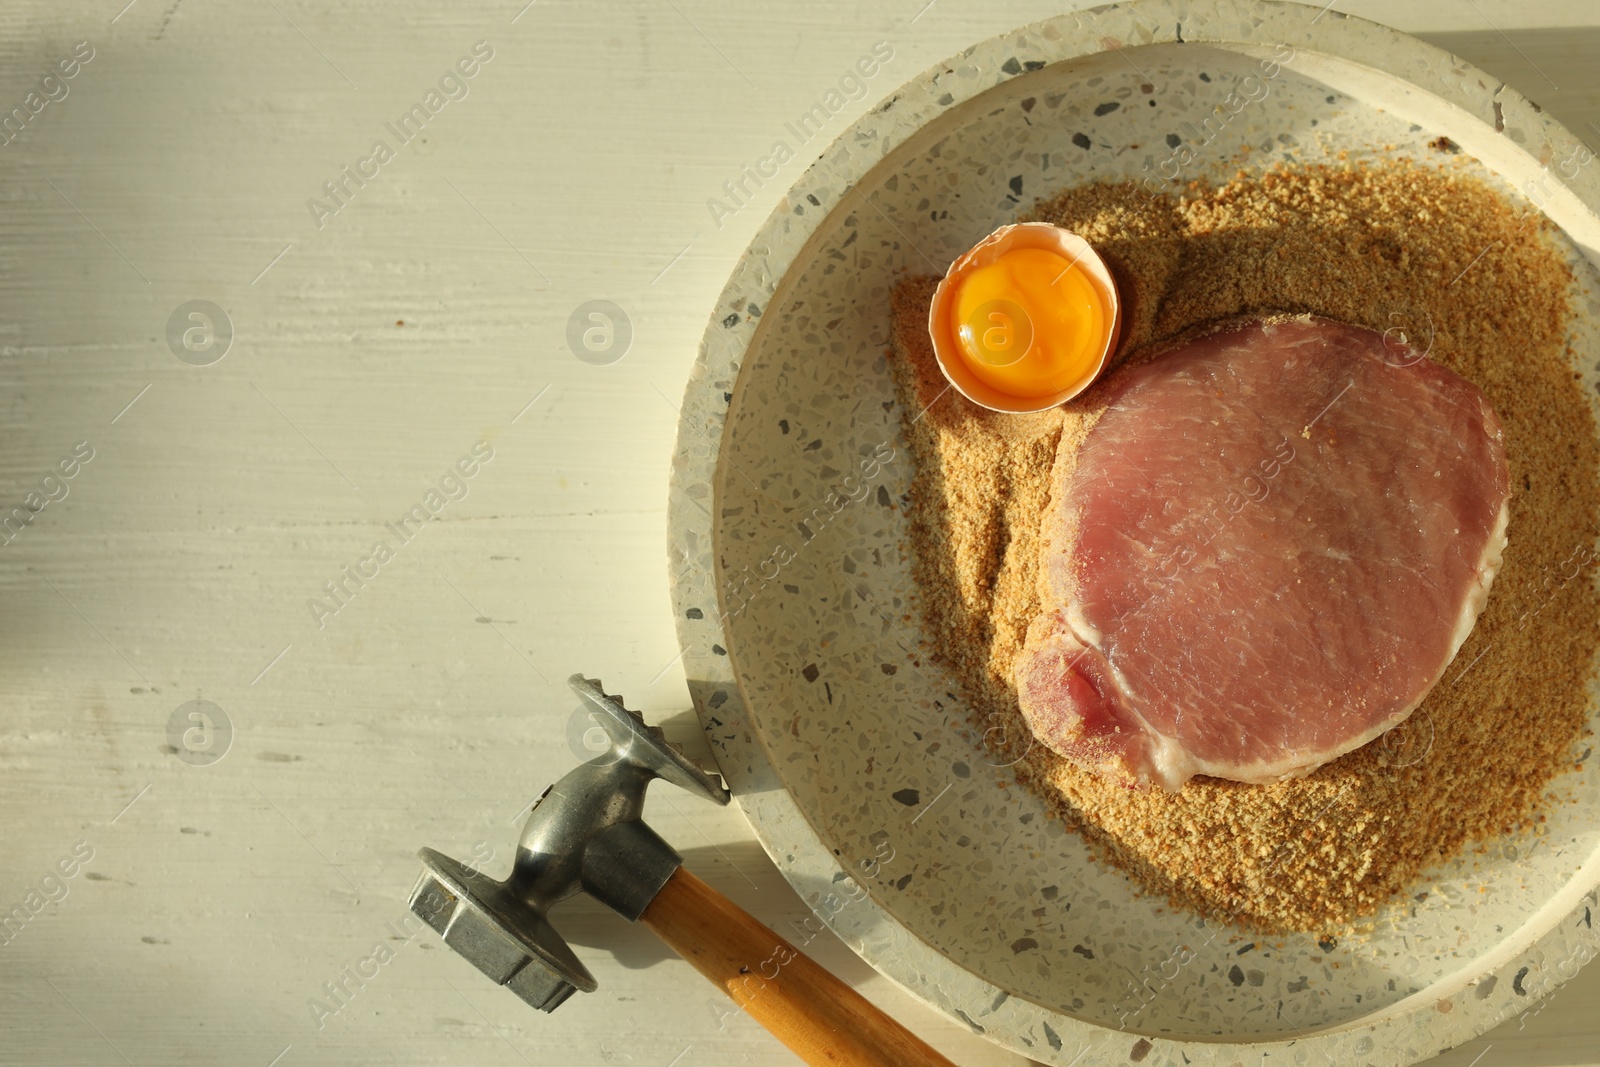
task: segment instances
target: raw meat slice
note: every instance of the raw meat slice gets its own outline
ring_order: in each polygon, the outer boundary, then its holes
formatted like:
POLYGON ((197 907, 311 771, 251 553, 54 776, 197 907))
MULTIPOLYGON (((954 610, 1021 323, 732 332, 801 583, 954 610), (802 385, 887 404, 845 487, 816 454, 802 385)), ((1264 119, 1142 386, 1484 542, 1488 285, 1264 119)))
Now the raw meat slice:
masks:
POLYGON ((1054 468, 1056 490, 1042 525, 1040 589, 1043 606, 1014 669, 1020 705, 1037 740, 1081 766, 1136 786, 1154 783, 1174 792, 1196 773, 1260 784, 1300 776, 1379 735, 1405 719, 1442 675, 1482 611, 1505 544, 1510 481, 1499 419, 1478 387, 1393 339, 1366 329, 1305 316, 1248 324, 1206 336, 1120 372, 1108 385, 1103 414, 1076 449, 1065 435, 1054 468))

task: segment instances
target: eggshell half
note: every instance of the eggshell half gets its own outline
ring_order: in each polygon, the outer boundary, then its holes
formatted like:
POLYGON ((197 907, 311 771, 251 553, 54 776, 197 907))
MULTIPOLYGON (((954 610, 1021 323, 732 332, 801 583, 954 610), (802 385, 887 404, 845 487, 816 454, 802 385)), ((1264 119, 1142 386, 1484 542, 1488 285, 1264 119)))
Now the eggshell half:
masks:
POLYGON ((1028 413, 1046 410, 1074 398, 1101 375, 1120 335, 1121 302, 1112 276, 1100 256, 1085 239, 1067 230, 1047 223, 1022 223, 1000 227, 954 261, 935 291, 929 310, 929 331, 938 365, 949 382, 966 398, 987 409, 1007 413, 1028 413), (1108 312, 1108 326, 1105 342, 1097 357, 1093 371, 1068 389, 1042 397, 1018 397, 1003 393, 979 379, 967 364, 946 313, 948 302, 954 299, 960 280, 971 271, 994 262, 998 257, 1014 248, 1041 248, 1061 255, 1078 265, 1100 290, 1108 312))

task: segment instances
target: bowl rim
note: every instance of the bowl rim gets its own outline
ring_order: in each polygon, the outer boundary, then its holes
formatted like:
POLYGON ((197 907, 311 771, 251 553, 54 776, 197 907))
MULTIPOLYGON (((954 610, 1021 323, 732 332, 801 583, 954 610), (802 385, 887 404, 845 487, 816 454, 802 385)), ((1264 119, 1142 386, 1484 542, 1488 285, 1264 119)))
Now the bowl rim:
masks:
MULTIPOLYGON (((788 881, 850 877, 784 786, 751 719, 734 649, 726 636, 716 561, 722 448, 743 360, 760 331, 761 315, 818 229, 880 160, 946 111, 1042 66, 1122 49, 1171 44, 1205 45, 1246 52, 1290 39, 1278 30, 1314 28, 1315 38, 1295 47, 1399 82, 1455 109, 1503 137, 1514 124, 1534 146, 1583 146, 1583 142, 1520 93, 1453 54, 1384 25, 1295 0, 1131 0, 1051 17, 984 40, 916 74, 841 132, 793 184, 743 250, 710 315, 680 408, 668 498, 670 592, 688 688, 707 740, 751 830, 788 881), (959 65, 993 74, 983 85, 946 77, 959 65)), ((1371 1015, 1295 1037, 1242 1042, 1177 1038, 1113 1029, 1015 997, 933 948, 869 895, 822 920, 875 969, 940 1013, 1027 1057, 1065 1066, 1090 1051, 1125 1058, 1131 1041, 1148 1042, 1148 1062, 1231 1062, 1230 1057, 1268 1052, 1319 1053, 1331 1062, 1412 1063, 1476 1037, 1552 992, 1595 953, 1594 937, 1582 938, 1573 923, 1600 900, 1599 852, 1580 865, 1542 913, 1548 921, 1526 921, 1512 947, 1485 954, 1448 993, 1458 1011, 1444 1008, 1438 981, 1371 1015), (1531 996, 1504 983, 1487 996, 1466 995, 1479 979, 1516 965, 1551 972, 1555 980, 1531 996)), ((1579 206, 1586 235, 1600 234, 1600 166, 1557 175, 1544 163, 1544 175, 1579 206)), ((1517 141, 1505 148, 1536 163, 1533 152, 1517 141)), ((1600 241, 1577 241, 1594 263, 1600 241)))

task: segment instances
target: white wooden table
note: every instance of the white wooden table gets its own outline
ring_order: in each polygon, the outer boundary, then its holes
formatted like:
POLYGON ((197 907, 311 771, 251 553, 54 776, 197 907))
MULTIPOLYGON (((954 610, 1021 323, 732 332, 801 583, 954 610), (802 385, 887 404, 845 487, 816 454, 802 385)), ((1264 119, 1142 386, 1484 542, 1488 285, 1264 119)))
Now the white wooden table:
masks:
MULTIPOLYGON (((321 5, 294 0, 237 3, 15 0, 0 11, 0 108, 18 107, 0 151, 0 509, 44 505, 0 533, 0 794, 6 811, 0 909, 26 909, 0 948, 0 1063, 21 1064, 781 1064, 797 1061, 648 936, 595 906, 572 905, 562 925, 601 984, 548 1017, 531 1011, 404 919, 420 844, 505 871, 525 804, 570 766, 568 673, 597 675, 692 747, 696 743, 666 596, 665 502, 678 398, 713 301, 736 256, 807 160, 794 160, 730 216, 706 204, 768 151, 777 131, 882 40, 894 56, 825 131, 829 139, 899 83, 972 42, 1058 11, 1050 0, 744 3, 680 0, 321 5), (596 298, 619 304, 633 327, 627 354, 609 366, 580 361, 566 343, 569 315, 596 298), (225 713, 206 765, 181 734, 198 699, 225 713), (427 120, 412 137, 398 125, 414 103, 427 120), (436 521, 391 532, 416 505, 436 521), (210 344, 193 300, 214 304, 210 344), (59 898, 31 912, 29 893, 59 898)), ((1578 133, 1600 140, 1600 8, 1584 0, 1342 0, 1339 10, 1385 20, 1449 47, 1534 96, 1578 133)), ((805 913, 736 814, 661 792, 648 815, 698 873, 774 926, 805 913)), ((1600 967, 1591 967, 1536 1016, 1445 1055, 1441 1065, 1600 1064, 1600 967)), ((825 936, 811 943, 821 960, 963 1065, 1025 1063, 918 1005, 825 936)))

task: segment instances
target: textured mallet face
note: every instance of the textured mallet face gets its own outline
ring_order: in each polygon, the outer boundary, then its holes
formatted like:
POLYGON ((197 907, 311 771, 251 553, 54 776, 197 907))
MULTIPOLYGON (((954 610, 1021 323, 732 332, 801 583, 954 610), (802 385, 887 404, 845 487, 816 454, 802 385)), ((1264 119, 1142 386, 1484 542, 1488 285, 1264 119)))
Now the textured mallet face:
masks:
POLYGON ((446 935, 460 898, 429 872, 425 871, 413 892, 409 908, 442 936, 446 935))
POLYGON ((571 984, 521 948, 496 921, 465 902, 430 873, 424 875, 411 901, 411 909, 441 935, 447 945, 470 962, 497 984, 507 986, 531 1006, 550 1012, 575 991, 571 984))
POLYGON ((462 901, 435 879, 428 890, 418 895, 413 902, 413 910, 421 914, 422 907, 443 905, 438 917, 431 920, 423 916, 442 936, 446 944, 498 984, 506 984, 529 962, 530 956, 504 932, 498 922, 462 901))
POLYGON ((621 697, 605 693, 599 681, 575 674, 568 680, 612 742, 612 755, 578 766, 542 796, 529 815, 511 877, 500 882, 429 848, 418 852, 425 870, 412 892, 410 906, 453 949, 499 985, 507 986, 527 1003, 549 1013, 576 991, 592 992, 598 984, 543 913, 549 905, 581 890, 634 922, 682 862, 675 851, 638 818, 647 784, 657 777, 718 803, 728 803, 728 789, 622 703, 621 697))
POLYGON ((506 985, 528 1004, 545 1012, 551 1012, 576 991, 576 987, 543 966, 535 959, 527 958, 527 965, 517 972, 506 985))
POLYGON ((597 985, 551 925, 534 909, 510 896, 503 884, 473 873, 446 857, 424 850, 427 866, 412 893, 410 908, 442 937, 446 944, 497 984, 507 986, 528 1004, 545 1011, 552 1011, 580 988, 591 992, 597 985), (443 868, 448 876, 443 878, 435 865, 443 868))

